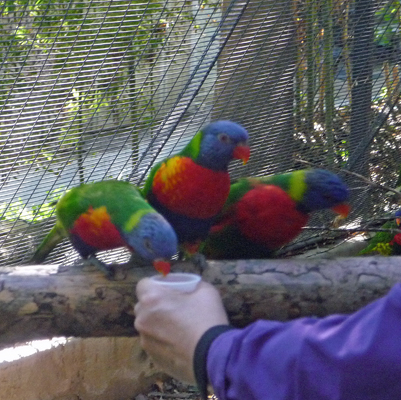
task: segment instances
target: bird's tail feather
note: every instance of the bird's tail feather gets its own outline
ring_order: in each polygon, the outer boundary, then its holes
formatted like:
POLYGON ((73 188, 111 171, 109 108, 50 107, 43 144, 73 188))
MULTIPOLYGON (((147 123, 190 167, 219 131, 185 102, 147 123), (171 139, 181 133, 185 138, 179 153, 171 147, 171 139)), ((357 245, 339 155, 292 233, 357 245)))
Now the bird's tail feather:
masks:
POLYGON ((35 252, 30 262, 36 264, 43 262, 51 251, 55 248, 57 244, 61 242, 67 235, 64 229, 60 224, 56 223, 55 225, 43 240, 35 252))

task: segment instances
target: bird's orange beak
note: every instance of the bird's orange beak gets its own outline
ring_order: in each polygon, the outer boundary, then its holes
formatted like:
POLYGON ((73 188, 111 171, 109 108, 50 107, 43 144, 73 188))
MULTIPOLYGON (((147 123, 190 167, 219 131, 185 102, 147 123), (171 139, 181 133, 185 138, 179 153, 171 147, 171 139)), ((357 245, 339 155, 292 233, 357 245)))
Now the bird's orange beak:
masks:
POLYGON ((350 205, 346 203, 341 203, 343 204, 340 204, 331 208, 332 210, 338 214, 343 218, 345 218, 348 216, 351 209, 350 205))
POLYGON ((250 155, 250 148, 248 145, 244 144, 238 144, 235 148, 233 152, 233 158, 242 160, 244 165, 248 162, 250 155))
POLYGON ((161 259, 157 259, 153 261, 153 266, 155 267, 156 271, 160 273, 164 276, 165 276, 170 272, 171 266, 170 262, 161 259))

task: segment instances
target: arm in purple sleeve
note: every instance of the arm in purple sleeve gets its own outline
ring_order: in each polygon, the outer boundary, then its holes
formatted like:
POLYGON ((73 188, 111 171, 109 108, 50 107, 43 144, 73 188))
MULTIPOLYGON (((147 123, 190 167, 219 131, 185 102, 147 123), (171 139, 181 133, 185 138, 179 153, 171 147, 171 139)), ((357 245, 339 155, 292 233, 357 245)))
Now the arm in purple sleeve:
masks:
POLYGON ((351 315, 334 315, 322 319, 312 318, 304 318, 288 322, 258 321, 243 329, 224 329, 211 339, 205 351, 208 378, 219 400, 249 399, 278 400, 331 399, 352 400, 380 400, 401 399, 401 284, 397 284, 387 295, 351 315))

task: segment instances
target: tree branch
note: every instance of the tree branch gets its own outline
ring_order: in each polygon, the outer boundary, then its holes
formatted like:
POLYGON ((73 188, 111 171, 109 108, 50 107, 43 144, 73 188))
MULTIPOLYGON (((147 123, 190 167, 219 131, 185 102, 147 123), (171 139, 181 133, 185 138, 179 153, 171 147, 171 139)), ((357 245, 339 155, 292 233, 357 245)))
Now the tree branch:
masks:
MULTIPOLYGON (((396 189, 390 187, 386 185, 380 183, 374 182, 362 175, 354 172, 347 169, 338 167, 331 165, 330 166, 331 170, 347 174, 355 177, 369 185, 369 186, 378 188, 384 191, 388 192, 388 191, 394 194, 400 199, 401 199, 401 192, 396 189)), ((296 161, 315 168, 323 168, 325 167, 320 167, 316 165, 317 164, 305 160, 299 159, 296 161)))
POLYGON ((395 235, 401 233, 401 229, 389 229, 383 228, 367 227, 359 226, 361 227, 351 228, 334 228, 327 226, 305 226, 302 230, 306 230, 315 231, 313 230, 322 231, 336 232, 355 233, 378 232, 384 232, 391 233, 395 235))
MULTIPOLYGON (((209 261, 203 273, 203 279, 215 285, 220 291, 233 325, 243 326, 259 318, 284 320, 309 315, 323 316, 333 313, 349 313, 385 294, 393 284, 401 279, 400 257, 361 257, 330 260, 277 259, 267 260, 209 261)), ((0 268, 0 347, 31 340, 56 336, 94 337, 105 336, 132 336, 136 334, 133 327, 133 309, 135 302, 135 286, 138 280, 155 273, 153 268, 136 268, 129 271, 125 280, 109 281, 98 271, 85 271, 76 267, 61 268, 56 265, 6 267, 0 268)), ((177 263, 173 269, 183 271, 193 271, 194 267, 188 263, 177 263)))

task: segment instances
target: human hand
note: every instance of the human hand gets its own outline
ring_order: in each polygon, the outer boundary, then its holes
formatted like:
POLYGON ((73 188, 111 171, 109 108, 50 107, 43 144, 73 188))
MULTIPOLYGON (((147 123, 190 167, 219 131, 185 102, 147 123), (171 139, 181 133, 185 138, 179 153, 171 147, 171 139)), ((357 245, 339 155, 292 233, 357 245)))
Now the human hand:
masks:
POLYGON ((189 383, 195 383, 193 367, 193 358, 196 345, 203 334, 212 326, 228 324, 228 318, 223 306, 219 293, 210 283, 200 282, 195 291, 190 293, 185 293, 160 286, 145 278, 138 283, 136 290, 138 301, 135 307, 135 327, 139 333, 142 347, 150 355, 154 361, 163 371, 176 378, 189 383))

